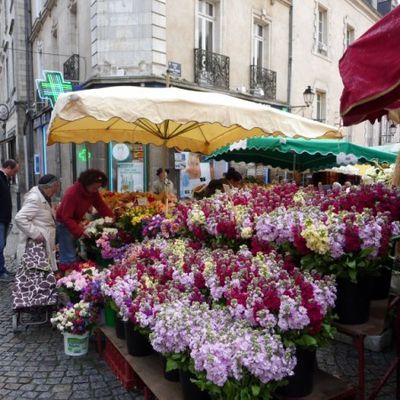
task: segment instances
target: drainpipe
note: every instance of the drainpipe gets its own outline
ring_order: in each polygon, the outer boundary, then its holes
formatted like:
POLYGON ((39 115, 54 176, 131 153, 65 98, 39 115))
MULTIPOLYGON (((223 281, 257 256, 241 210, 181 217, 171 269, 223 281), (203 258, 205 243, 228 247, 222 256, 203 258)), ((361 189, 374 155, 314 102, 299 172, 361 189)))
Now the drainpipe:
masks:
POLYGON ((34 179, 33 162, 32 162, 34 155, 33 126, 32 115, 31 117, 30 109, 33 103, 34 85, 33 69, 32 56, 33 56, 32 49, 32 45, 30 41, 30 36, 32 28, 31 17, 32 17, 31 2, 30 0, 25 0, 25 35, 26 49, 25 53, 26 59, 26 72, 27 94, 26 126, 24 130, 24 136, 25 134, 24 142, 27 143, 26 150, 28 153, 27 159, 29 160, 29 165, 25 165, 29 172, 28 175, 29 177, 26 189, 34 185, 34 179))
POLYGON ((292 0, 292 2, 289 9, 289 31, 288 52, 288 76, 287 93, 287 97, 288 109, 290 113, 291 111, 291 98, 292 76, 293 54, 293 43, 292 45, 293 39, 293 1, 295 0, 292 0))

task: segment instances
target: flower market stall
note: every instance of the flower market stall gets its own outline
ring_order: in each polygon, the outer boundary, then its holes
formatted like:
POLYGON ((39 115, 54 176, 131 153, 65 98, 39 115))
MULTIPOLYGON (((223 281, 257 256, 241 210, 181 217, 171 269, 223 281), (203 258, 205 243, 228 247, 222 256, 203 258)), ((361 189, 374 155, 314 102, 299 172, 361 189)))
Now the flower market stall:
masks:
MULTIPOLYGON (((96 315, 101 304, 108 304, 116 313, 116 334, 126 339, 126 346, 109 331, 113 328, 103 328, 112 340, 104 352, 106 361, 115 348, 139 370, 150 388, 156 375, 144 373, 146 361, 159 365, 153 351, 162 354, 168 370, 180 369, 185 399, 194 398, 185 385, 195 382, 199 398, 208 398, 208 392, 214 399, 267 399, 273 396, 292 397, 306 394, 313 390, 313 374, 299 377, 298 372, 314 371, 315 351, 331 339, 334 329, 332 322, 337 314, 343 323, 362 323, 368 319, 370 293, 363 307, 348 316, 348 307, 337 300, 349 284, 351 292, 377 277, 386 263, 392 237, 400 233, 400 191, 378 184, 326 191, 287 184, 269 187, 253 186, 227 194, 219 193, 208 199, 179 204, 168 214, 148 215, 142 219, 140 240, 125 243, 123 249, 112 255, 112 265, 105 269, 90 263, 71 266, 58 281, 59 288, 77 304, 81 302, 90 304, 91 316, 96 315)), ((104 227, 109 221, 103 220, 103 235, 96 242, 103 249, 104 236, 123 228, 104 227)), ((68 322, 58 315, 53 322, 62 332, 68 322)), ((129 203, 130 195, 121 196, 118 201, 129 203)), ((345 386, 336 386, 347 393, 351 390, 345 386)), ((130 384, 138 386, 135 380, 132 374, 130 384)))
POLYGON ((217 93, 192 91, 174 88, 154 88, 118 86, 98 89, 86 90, 62 94, 58 98, 52 113, 49 129, 48 144, 60 143, 107 142, 111 141, 160 145, 205 154, 209 154, 223 146, 245 138, 265 135, 312 138, 341 138, 342 134, 337 128, 260 104, 217 93))
MULTIPOLYGON (((344 324, 363 323, 368 320, 371 300, 370 285, 386 268, 393 237, 400 234, 400 191, 379 184, 329 190, 287 184, 267 187, 254 186, 217 194, 207 199, 179 203, 167 209, 164 201, 148 194, 122 194, 104 193, 104 198, 114 211, 114 218, 90 220, 86 227, 86 245, 101 253, 102 259, 61 266, 57 287, 69 303, 53 317, 52 322, 62 332, 77 334, 87 332, 97 320, 98 350, 125 386, 130 389, 143 387, 146 400, 151 398, 151 391, 159 400, 178 399, 248 400, 313 396, 322 400, 354 395, 355 390, 336 378, 314 373, 316 369, 316 351, 333 338, 336 320, 344 324), (358 292, 364 296, 364 302, 352 313, 348 313, 349 296, 358 292), (99 322, 103 308, 107 327, 99 322), (180 379, 181 387, 172 380, 180 379)), ((48 142, 107 141, 116 140, 160 144, 209 154, 219 147, 244 138, 263 134, 310 137, 341 136, 336 130, 321 124, 226 96, 207 93, 190 93, 177 89, 120 88, 76 92, 60 96, 53 113, 48 142), (110 100, 110 107, 96 107, 110 100)))
POLYGON ((347 141, 322 139, 318 140, 311 140, 285 138, 265 137, 253 138, 220 148, 209 156, 210 159, 241 162, 251 162, 284 169, 291 169, 296 171, 315 170, 324 169, 336 166, 342 163, 384 163, 388 164, 396 162, 396 156, 392 153, 353 144, 347 141), (347 161, 344 156, 348 157, 347 161))

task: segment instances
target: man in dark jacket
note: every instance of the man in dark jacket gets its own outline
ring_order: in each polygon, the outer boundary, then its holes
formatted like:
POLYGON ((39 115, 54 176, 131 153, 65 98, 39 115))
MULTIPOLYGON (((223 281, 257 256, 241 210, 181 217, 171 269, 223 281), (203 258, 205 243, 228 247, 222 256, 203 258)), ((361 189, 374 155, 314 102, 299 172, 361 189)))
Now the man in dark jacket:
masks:
POLYGON ((6 244, 7 234, 11 223, 12 215, 12 202, 10 188, 10 178, 14 177, 19 172, 19 164, 14 160, 9 160, 3 161, 0 171, 0 281, 9 281, 13 279, 5 267, 4 250, 6 244))

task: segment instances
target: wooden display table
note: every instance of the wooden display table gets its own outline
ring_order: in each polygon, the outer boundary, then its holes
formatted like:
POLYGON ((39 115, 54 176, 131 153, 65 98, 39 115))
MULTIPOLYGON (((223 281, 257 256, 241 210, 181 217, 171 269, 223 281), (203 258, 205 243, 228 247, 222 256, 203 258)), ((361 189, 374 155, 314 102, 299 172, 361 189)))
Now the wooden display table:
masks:
MULTIPOLYGON (((97 337, 99 352, 103 355, 106 360, 127 389, 139 388, 143 388, 144 392, 144 396, 146 400, 151 399, 153 395, 159 400, 183 400, 182 392, 180 383, 167 381, 164 377, 162 367, 159 356, 155 354, 144 357, 134 357, 128 354, 126 342, 117 338, 115 333, 115 329, 110 327, 103 327, 99 329, 97 337), (111 351, 116 350, 122 358, 118 364, 111 362, 105 353, 110 351, 102 349, 101 341, 105 338, 113 347, 111 351)), ((353 399, 358 390, 339 379, 320 370, 316 372, 313 394, 301 398, 301 400, 336 400, 353 399)), ((286 400, 287 398, 280 397, 281 400, 286 400)))
POLYGON ((370 318, 366 323, 357 325, 351 325, 335 323, 334 324, 338 331, 352 337, 355 346, 358 354, 358 400, 365 400, 365 356, 364 341, 366 336, 376 336, 381 335, 386 327, 386 318, 389 311, 394 310, 395 321, 394 324, 396 352, 396 357, 383 376, 376 384, 367 400, 375 400, 391 374, 396 371, 397 384, 396 393, 392 399, 400 400, 400 295, 395 295, 388 299, 376 301, 371 301, 370 314, 370 318))
POLYGON ((135 387, 143 387, 145 400, 150 399, 152 394, 159 400, 183 400, 182 392, 180 383, 167 381, 164 377, 160 358, 158 354, 154 354, 146 357, 135 357, 128 354, 125 340, 118 339, 115 333, 115 329, 110 327, 103 327, 99 329, 100 335, 103 334, 119 352, 129 365, 140 380, 140 381, 135 380, 135 387))
POLYGON ((290 398, 288 397, 278 397, 279 400, 341 400, 354 399, 357 393, 357 389, 345 382, 340 379, 333 376, 321 370, 317 370, 314 377, 314 386, 313 391, 310 395, 303 397, 290 398))

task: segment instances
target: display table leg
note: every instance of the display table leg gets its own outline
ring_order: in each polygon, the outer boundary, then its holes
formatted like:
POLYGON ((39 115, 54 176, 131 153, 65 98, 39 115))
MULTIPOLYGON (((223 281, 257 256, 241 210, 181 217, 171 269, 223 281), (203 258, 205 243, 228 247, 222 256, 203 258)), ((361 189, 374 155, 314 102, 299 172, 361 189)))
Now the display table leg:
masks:
POLYGON ((400 400, 400 308, 399 301, 394 302, 395 316, 395 327, 394 332, 395 332, 396 354, 397 358, 396 360, 397 364, 396 373, 396 400, 400 400))
POLYGON ((354 337, 355 345, 356 349, 358 353, 358 392, 359 394, 358 399, 360 400, 364 400, 365 398, 365 362, 364 343, 365 335, 358 335, 354 337))

